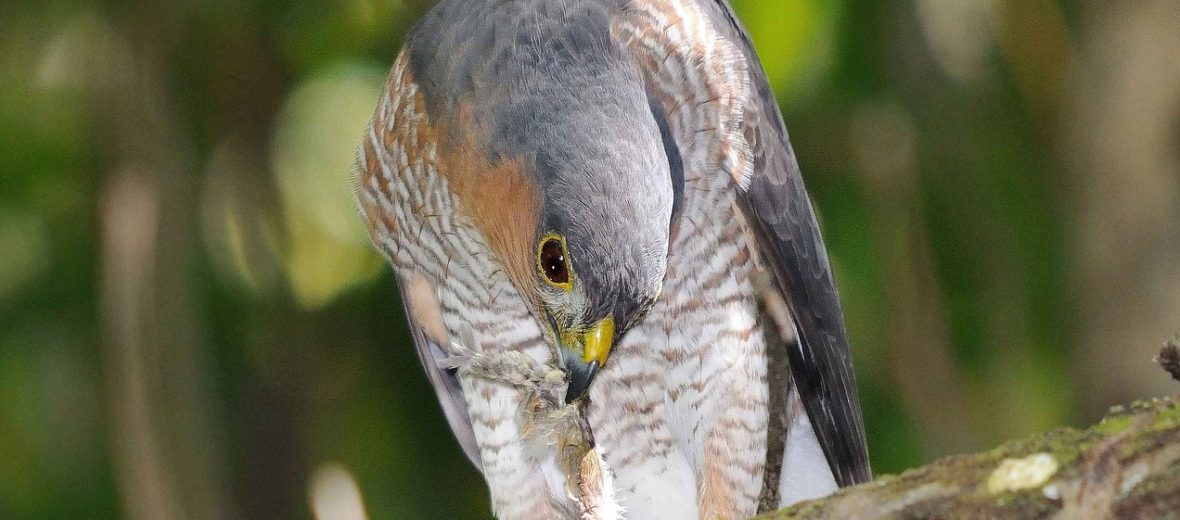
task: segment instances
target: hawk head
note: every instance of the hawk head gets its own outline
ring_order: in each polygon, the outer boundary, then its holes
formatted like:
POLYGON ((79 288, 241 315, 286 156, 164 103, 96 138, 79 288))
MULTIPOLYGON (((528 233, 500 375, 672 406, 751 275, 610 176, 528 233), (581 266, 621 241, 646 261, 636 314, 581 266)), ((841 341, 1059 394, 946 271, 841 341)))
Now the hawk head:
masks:
POLYGON ((612 348, 657 300, 665 274, 674 208, 683 182, 680 160, 661 109, 649 97, 639 76, 632 70, 585 72, 580 81, 567 77, 561 82, 524 82, 499 98, 492 109, 480 114, 484 135, 482 157, 502 187, 470 194, 467 198, 476 206, 501 208, 476 219, 519 292, 529 301, 569 379, 567 403, 585 395, 596 373, 607 361, 612 348))

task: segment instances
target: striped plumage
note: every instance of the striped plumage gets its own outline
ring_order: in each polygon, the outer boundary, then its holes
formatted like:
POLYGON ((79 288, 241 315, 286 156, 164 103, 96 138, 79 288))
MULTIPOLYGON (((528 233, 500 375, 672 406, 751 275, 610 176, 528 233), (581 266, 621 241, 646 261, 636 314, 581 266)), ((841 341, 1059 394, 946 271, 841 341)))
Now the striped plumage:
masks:
POLYGON ((629 518, 739 518, 869 478, 867 457, 844 329, 823 245, 773 98, 749 41, 722 0, 443 0, 416 28, 395 63, 359 155, 361 175, 358 198, 375 244, 393 264, 419 354, 458 440, 488 481, 495 514, 501 518, 612 517, 612 508, 582 509, 559 448, 529 438, 527 409, 534 396, 527 387, 446 368, 456 342, 487 353, 520 352, 538 366, 562 366, 545 310, 553 298, 535 273, 534 243, 549 230, 568 230, 576 283, 570 305, 584 315, 618 317, 617 343, 580 406, 609 478, 593 484, 609 486, 629 518))

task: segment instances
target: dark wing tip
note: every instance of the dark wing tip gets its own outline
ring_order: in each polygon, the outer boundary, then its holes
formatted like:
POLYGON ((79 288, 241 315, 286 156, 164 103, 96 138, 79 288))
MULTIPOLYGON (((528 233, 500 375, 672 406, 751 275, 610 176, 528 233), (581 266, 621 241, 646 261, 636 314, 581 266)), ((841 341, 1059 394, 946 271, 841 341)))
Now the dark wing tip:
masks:
POLYGON ((839 302, 818 228, 806 199, 792 201, 794 207, 809 207, 803 219, 783 218, 782 209, 759 207, 774 202, 767 197, 755 195, 760 187, 757 176, 745 204, 753 222, 760 246, 780 290, 788 304, 798 335, 787 351, 791 376, 837 482, 841 487, 871 481, 871 471, 848 343, 839 302), (769 217, 763 217, 769 209, 775 213, 769 217), (795 225, 801 222, 811 222, 801 228, 795 225))

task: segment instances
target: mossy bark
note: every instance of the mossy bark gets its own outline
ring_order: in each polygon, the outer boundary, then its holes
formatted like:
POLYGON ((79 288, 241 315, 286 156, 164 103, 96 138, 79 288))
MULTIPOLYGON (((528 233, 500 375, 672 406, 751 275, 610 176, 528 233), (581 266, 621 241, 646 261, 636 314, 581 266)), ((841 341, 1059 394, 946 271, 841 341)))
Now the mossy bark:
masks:
POLYGON ((1065 428, 1005 444, 988 452, 948 457, 898 475, 883 476, 872 482, 842 490, 827 498, 802 503, 758 518, 769 519, 966 518, 1061 519, 1090 518, 1180 518, 1180 402, 1170 397, 1115 408, 1098 424, 1084 431, 1065 428))

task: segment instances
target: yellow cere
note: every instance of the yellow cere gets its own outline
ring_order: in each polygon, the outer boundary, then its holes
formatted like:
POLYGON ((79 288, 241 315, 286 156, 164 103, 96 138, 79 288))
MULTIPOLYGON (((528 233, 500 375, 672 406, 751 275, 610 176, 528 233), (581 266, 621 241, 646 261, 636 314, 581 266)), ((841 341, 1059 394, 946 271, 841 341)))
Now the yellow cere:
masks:
POLYGON ((612 345, 614 333, 614 325, 613 318, 607 317, 598 323, 583 335, 583 348, 582 359, 586 362, 598 361, 600 365, 604 364, 610 352, 612 345))

